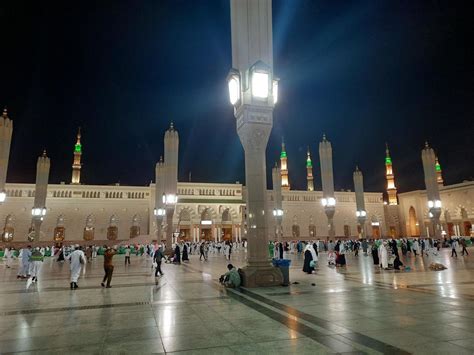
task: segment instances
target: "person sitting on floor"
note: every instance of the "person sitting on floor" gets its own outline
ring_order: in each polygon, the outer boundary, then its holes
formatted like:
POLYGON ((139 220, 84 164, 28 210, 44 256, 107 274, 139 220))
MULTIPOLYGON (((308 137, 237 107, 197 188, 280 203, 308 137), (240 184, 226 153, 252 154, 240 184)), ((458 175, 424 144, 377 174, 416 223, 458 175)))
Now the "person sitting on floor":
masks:
POLYGON ((241 283, 241 278, 239 273, 237 269, 232 264, 228 264, 227 267, 229 271, 222 275, 219 280, 221 284, 222 284, 226 287, 232 288, 236 288, 240 287, 241 283))

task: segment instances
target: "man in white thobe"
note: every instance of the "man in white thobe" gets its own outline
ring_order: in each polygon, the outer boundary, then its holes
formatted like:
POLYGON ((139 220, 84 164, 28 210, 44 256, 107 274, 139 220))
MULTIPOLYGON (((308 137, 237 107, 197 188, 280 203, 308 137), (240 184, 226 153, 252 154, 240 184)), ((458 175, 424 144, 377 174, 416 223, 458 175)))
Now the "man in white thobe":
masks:
POLYGON ((32 252, 30 259, 30 272, 31 282, 33 282, 34 283, 38 281, 38 278, 37 278, 44 260, 44 255, 38 247, 32 252))
POLYGON ((22 248, 19 255, 20 263, 19 272, 18 270, 17 278, 23 278, 21 279, 27 278, 27 276, 29 272, 29 266, 31 254, 31 246, 26 247, 28 248, 22 248))
POLYGON ((6 266, 7 268, 11 268, 11 264, 13 256, 13 251, 9 248, 5 248, 4 255, 6 266))
POLYGON ((380 265, 383 269, 387 269, 388 267, 388 257, 387 244, 385 241, 380 245, 379 250, 380 265))
POLYGON ((82 265, 86 263, 86 260, 84 252, 80 249, 79 245, 76 245, 75 250, 69 254, 65 259, 70 261, 71 280, 70 285, 70 289, 74 289, 78 288, 77 282, 82 268, 82 265))

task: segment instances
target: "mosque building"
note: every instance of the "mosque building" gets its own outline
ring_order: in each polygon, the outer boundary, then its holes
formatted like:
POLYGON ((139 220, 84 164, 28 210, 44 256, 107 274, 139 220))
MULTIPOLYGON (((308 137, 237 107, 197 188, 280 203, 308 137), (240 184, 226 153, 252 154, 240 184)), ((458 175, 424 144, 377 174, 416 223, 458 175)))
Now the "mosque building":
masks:
MULTIPOLYGON (((156 240, 158 231, 156 219, 154 215, 156 184, 151 182, 149 186, 87 185, 81 182, 82 152, 81 133, 79 129, 73 151, 71 183, 47 184, 46 211, 40 233, 40 242, 86 242, 111 240, 126 241, 139 237, 156 240)), ((363 192, 367 219, 363 226, 357 225, 355 193, 351 190, 335 191, 336 206, 334 220, 336 238, 350 238, 409 237, 433 235, 428 214, 426 191, 420 190, 397 194, 391 156, 387 145, 385 161, 388 200, 384 202, 384 192, 363 192)), ((216 183, 178 182, 177 187, 178 200, 173 217, 174 237, 190 241, 209 240, 230 240, 239 241, 246 238, 246 187, 239 183, 216 183)), ((311 154, 308 147, 306 159, 307 185, 306 190, 292 190, 290 186, 286 147, 283 141, 280 162, 283 218, 282 227, 284 240, 328 238, 328 223, 322 203, 323 192, 315 190, 311 154)), ((0 207, 1 242, 26 242, 33 231, 31 211, 35 194, 35 183, 6 183, 7 200, 0 207)), ((471 235, 474 218, 474 181, 469 181, 444 187, 441 168, 437 159, 436 169, 443 209, 441 219, 443 229, 447 235, 471 235)), ((267 209, 270 217, 275 206, 274 190, 267 189, 267 209)), ((277 222, 272 218, 268 218, 268 231, 273 234, 277 222)), ((278 238, 270 235, 269 240, 278 238)))

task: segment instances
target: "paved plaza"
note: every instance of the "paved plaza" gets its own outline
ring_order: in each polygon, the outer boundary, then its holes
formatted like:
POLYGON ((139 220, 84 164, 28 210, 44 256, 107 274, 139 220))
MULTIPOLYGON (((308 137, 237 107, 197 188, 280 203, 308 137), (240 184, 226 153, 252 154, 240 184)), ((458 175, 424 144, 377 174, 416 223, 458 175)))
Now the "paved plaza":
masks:
MULTIPOLYGON (((227 262, 222 255, 211 255, 208 262, 200 262, 196 255, 191 255, 189 264, 163 265, 164 277, 155 279, 149 258, 132 256, 132 265, 125 267, 123 255, 114 257, 115 267, 111 289, 101 289, 102 260, 100 256, 89 265, 79 280, 79 290, 69 290, 69 267, 48 258, 44 263, 38 284, 26 288, 26 281, 16 280, 17 264, 10 270, 0 265, 0 353, 26 352, 39 353, 111 353, 236 354, 270 354, 369 353, 474 354, 474 280, 472 256, 453 259, 446 248, 439 258, 449 269, 442 271, 431 271, 427 268, 428 260, 422 257, 403 259, 412 270, 408 272, 381 271, 373 266, 371 257, 347 255, 348 266, 342 270, 326 266, 326 254, 321 254, 319 270, 315 276, 302 273, 302 259, 294 254, 290 273, 292 286, 254 289, 226 290, 216 282, 225 269, 227 262)), ((232 264, 242 266, 245 254, 242 250, 232 256, 232 264)))

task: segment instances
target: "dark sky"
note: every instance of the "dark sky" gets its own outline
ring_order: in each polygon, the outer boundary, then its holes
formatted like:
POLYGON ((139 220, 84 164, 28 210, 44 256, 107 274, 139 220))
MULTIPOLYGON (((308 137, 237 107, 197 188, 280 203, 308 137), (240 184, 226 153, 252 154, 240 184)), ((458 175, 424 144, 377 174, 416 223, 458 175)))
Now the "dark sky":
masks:
MULTIPOLYGON (((154 178, 154 165, 163 151, 163 134, 172 119, 180 135, 179 180, 186 181, 190 170, 194 182, 244 182, 243 151, 236 133, 232 107, 229 103, 225 78, 231 66, 230 13, 228 0, 198 1, 123 1, 37 2, 16 0, 0 2, 1 52, 0 105, 7 105, 15 126, 8 177, 10 182, 34 182, 36 158, 45 146, 52 161, 50 182, 70 181, 73 146, 78 125, 83 129, 83 182, 89 184, 115 183, 144 185, 154 178)), ((473 1, 343 1, 273 0, 273 22, 275 74, 281 78, 278 108, 274 111, 274 126, 267 151, 267 166, 271 167, 279 155, 281 136, 285 137, 289 160, 290 182, 295 189, 305 189, 305 155, 308 144, 313 154, 317 189, 321 187, 319 167, 318 144, 324 132, 333 144, 336 189, 352 189, 352 173, 357 162, 364 173, 366 191, 384 190, 384 143, 389 142, 399 191, 406 191, 424 186, 420 151, 426 138, 437 151, 448 185, 474 177, 474 82, 473 1)))

